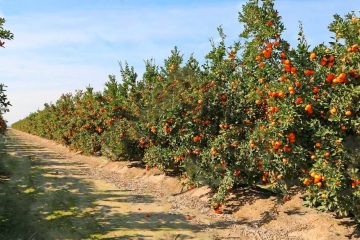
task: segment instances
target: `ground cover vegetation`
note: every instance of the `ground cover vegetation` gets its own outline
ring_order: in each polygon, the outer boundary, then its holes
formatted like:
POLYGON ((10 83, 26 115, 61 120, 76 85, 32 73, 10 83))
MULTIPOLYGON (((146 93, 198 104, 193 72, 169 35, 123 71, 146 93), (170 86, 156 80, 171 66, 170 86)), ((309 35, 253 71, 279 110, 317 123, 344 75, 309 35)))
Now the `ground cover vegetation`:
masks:
POLYGON ((167 173, 178 175, 187 186, 208 185, 213 191, 212 203, 216 211, 220 212, 230 192, 241 186, 261 186, 274 192, 286 200, 290 198, 289 191, 293 186, 301 186, 307 189, 305 204, 324 210, 334 211, 340 215, 351 215, 360 220, 360 201, 359 144, 360 124, 359 115, 360 103, 359 68, 360 20, 354 11, 344 16, 335 15, 328 29, 335 35, 328 42, 311 47, 307 42, 300 25, 298 44, 292 47, 282 36, 285 28, 272 0, 249 0, 239 14, 239 22, 244 26, 238 41, 229 46, 225 44, 226 36, 219 27, 220 42, 211 42, 212 48, 202 65, 192 56, 186 62, 176 47, 160 67, 153 60, 146 61, 146 71, 140 80, 134 69, 126 64, 121 67, 121 83, 112 75, 101 93, 90 88, 71 94, 65 94, 55 103, 46 105, 43 109, 14 124, 14 128, 57 141, 88 154, 105 155, 114 160, 140 160, 149 168, 156 167, 167 173))

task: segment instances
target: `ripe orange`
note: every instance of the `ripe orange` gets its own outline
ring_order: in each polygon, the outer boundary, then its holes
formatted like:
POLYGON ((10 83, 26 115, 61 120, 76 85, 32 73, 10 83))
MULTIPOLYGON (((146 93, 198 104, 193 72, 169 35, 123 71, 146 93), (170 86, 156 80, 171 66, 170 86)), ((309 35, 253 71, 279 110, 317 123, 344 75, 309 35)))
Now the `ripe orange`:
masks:
POLYGON ((268 26, 272 26, 273 24, 274 23, 270 20, 266 22, 267 27, 268 26))
POLYGON ((315 85, 312 89, 314 93, 318 93, 319 92, 319 88, 316 86, 315 85))
POLYGON ((334 106, 330 111, 331 114, 335 114, 337 111, 337 110, 334 106))
POLYGON ((285 69, 286 72, 291 72, 291 66, 289 65, 285 65, 284 69, 285 69))
POLYGON ((262 52, 265 58, 270 58, 271 54, 271 51, 267 50, 265 50, 262 52))
POLYGON ((336 77, 335 74, 331 73, 329 74, 328 74, 326 78, 326 82, 331 83, 335 78, 336 77))
POLYGON ((311 104, 307 104, 305 107, 305 111, 309 114, 312 114, 313 113, 313 109, 311 104))
POLYGON ((345 115, 349 117, 350 115, 351 117, 352 113, 351 111, 347 111, 346 110, 345 115))
POLYGON ((321 176, 319 175, 315 175, 314 180, 314 182, 315 184, 321 182, 321 176))
POLYGON ((307 178, 305 178, 303 182, 304 185, 308 186, 311 182, 311 180, 307 178))
POLYGON ((295 104, 302 104, 303 103, 303 99, 301 97, 297 97, 295 102, 297 103, 295 104))
POLYGON ((304 70, 304 74, 307 76, 313 75, 315 72, 316 71, 312 70, 306 69, 308 70, 304 70))
POLYGON ((212 147, 211 149, 211 153, 214 157, 215 156, 217 155, 217 151, 216 148, 212 147))
POLYGON ((276 141, 272 142, 273 147, 275 150, 279 149, 282 143, 280 142, 282 141, 276 141))
POLYGON ((310 55, 310 60, 313 61, 315 60, 316 56, 316 55, 313 51, 310 55))
POLYGON ((151 132, 155 134, 157 130, 157 128, 153 126, 152 128, 151 126, 151 132))
POLYGON ((341 80, 345 80, 347 75, 346 73, 341 73, 339 76, 339 77, 341 80))
POLYGON ((295 143, 296 141, 296 137, 294 133, 290 133, 288 136, 288 138, 290 142, 291 143, 295 143))

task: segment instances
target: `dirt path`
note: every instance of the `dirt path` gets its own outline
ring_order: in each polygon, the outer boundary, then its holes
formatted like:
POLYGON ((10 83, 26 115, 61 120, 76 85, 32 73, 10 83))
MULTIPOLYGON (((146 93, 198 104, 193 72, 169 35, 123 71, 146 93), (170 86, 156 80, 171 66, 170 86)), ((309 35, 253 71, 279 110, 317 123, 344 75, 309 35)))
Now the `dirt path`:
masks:
POLYGON ((103 158, 81 156, 69 151, 65 148, 50 141, 16 131, 11 129, 6 137, 0 138, 0 239, 357 239, 359 235, 350 219, 336 219, 331 215, 303 207, 299 194, 286 204, 279 204, 276 198, 248 189, 239 192, 229 206, 229 214, 216 215, 207 207, 208 191, 205 187, 179 194, 181 187, 177 180, 163 175, 155 171, 148 172, 143 169, 128 167, 128 162, 110 162, 103 158))
POLYGON ((113 185, 102 180, 88 178, 87 173, 89 169, 81 163, 71 162, 60 155, 11 135, 1 140, 5 146, 1 153, 1 165, 3 179, 0 190, 2 197, 0 203, 1 208, 0 239, 129 239, 210 239, 209 233, 202 232, 200 227, 189 223, 184 215, 171 211, 171 205, 146 194, 138 194, 126 189, 120 189, 113 185))

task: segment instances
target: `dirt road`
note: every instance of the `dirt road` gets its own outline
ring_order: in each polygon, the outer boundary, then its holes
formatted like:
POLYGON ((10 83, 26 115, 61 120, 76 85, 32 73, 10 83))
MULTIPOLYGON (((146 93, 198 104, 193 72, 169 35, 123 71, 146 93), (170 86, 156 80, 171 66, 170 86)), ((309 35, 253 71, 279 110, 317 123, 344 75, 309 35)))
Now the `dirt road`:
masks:
POLYGON ((70 152, 65 148, 49 141, 12 130, 4 137, 0 137, 0 239, 150 239, 315 239, 357 239, 358 235, 350 219, 337 220, 329 214, 321 213, 303 207, 299 196, 281 206, 276 204, 276 198, 246 191, 232 203, 233 208, 231 214, 215 215, 206 205, 206 192, 200 189, 177 195, 179 189, 176 180, 157 174, 146 174, 144 169, 128 168, 125 163, 111 163, 105 159, 82 156, 70 152))
POLYGON ((45 149, 11 134, 1 139, 0 167, 1 171, 0 196, 0 239, 152 239, 212 239, 209 234, 201 231, 201 227, 188 223, 186 216, 172 211, 170 204, 146 194, 138 194, 126 189, 120 189, 109 183, 87 177, 88 167, 80 163, 70 162, 59 154, 45 149))

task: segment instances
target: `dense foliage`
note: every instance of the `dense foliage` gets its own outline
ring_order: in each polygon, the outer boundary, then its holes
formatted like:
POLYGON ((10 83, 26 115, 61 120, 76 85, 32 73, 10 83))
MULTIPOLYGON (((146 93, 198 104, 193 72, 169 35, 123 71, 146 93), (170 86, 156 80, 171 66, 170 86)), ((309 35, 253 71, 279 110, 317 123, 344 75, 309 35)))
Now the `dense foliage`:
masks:
MULTIPOLYGON (((8 107, 10 104, 5 93, 5 87, 4 85, 0 83, 0 134, 3 134, 5 131, 7 126, 5 121, 3 118, 3 113, 8 111, 8 107)), ((5 42, 2 41, 5 40, 12 40, 14 36, 13 35, 10 31, 3 28, 3 24, 5 23, 5 19, 4 18, 0 18, 0 47, 4 47, 5 42)))
POLYGON ((221 41, 217 43, 212 42, 212 50, 207 54, 205 62, 202 66, 192 57, 185 62, 176 47, 161 67, 150 61, 146 61, 146 70, 141 80, 137 80, 137 74, 127 65, 121 69, 122 83, 118 84, 112 75, 103 92, 93 92, 90 88, 83 92, 65 95, 54 104, 46 105, 44 109, 14 124, 15 128, 61 142, 74 148, 92 154, 103 154, 115 159, 141 160, 149 167, 156 167, 168 173, 179 174, 185 183, 200 185, 206 184, 214 190, 213 203, 215 208, 219 208, 230 191, 240 186, 263 186, 284 196, 284 200, 288 199, 289 187, 305 185, 308 190, 306 204, 325 210, 332 210, 343 215, 351 214, 360 217, 359 139, 360 129, 359 111, 360 107, 359 65, 360 21, 354 12, 342 17, 336 15, 328 29, 335 34, 331 42, 310 48, 300 27, 298 44, 293 48, 282 36, 284 26, 271 0, 250 0, 239 15, 239 21, 245 26, 239 40, 230 46, 225 45, 225 35, 219 27, 221 41))

